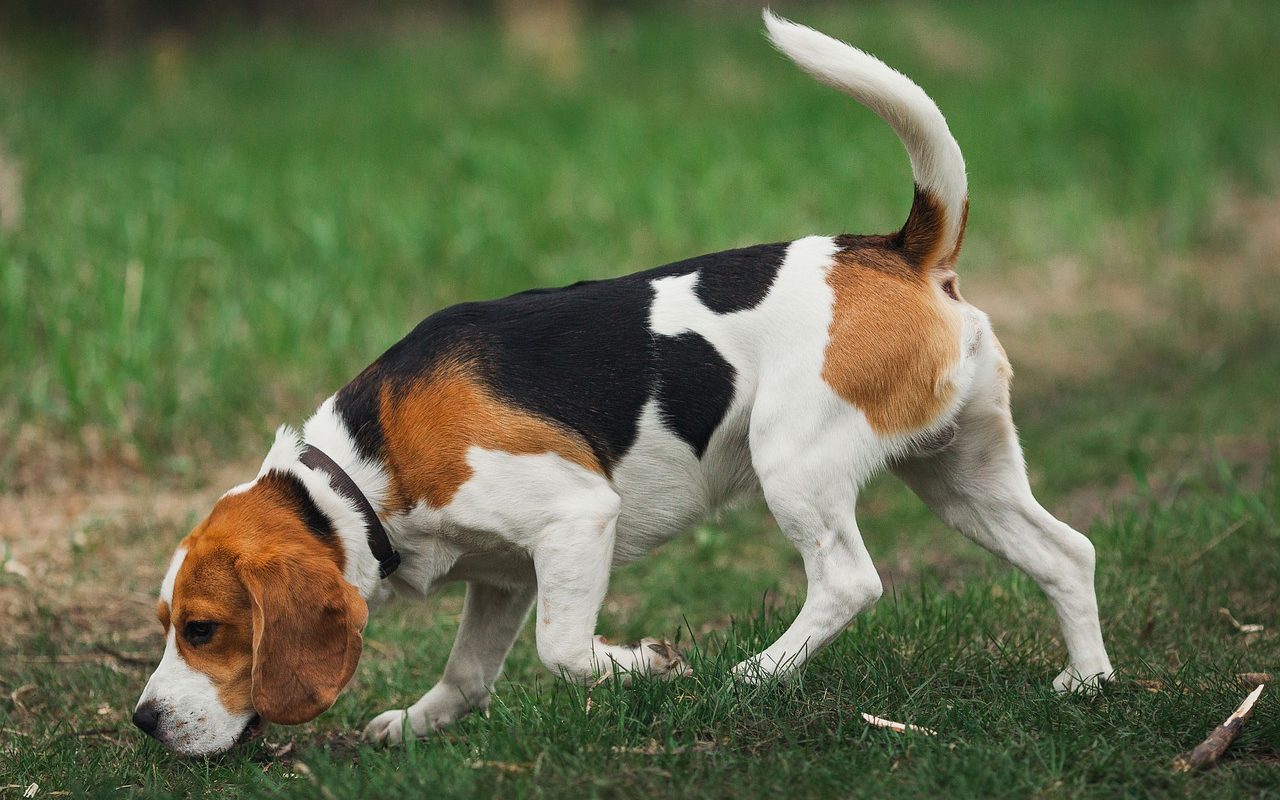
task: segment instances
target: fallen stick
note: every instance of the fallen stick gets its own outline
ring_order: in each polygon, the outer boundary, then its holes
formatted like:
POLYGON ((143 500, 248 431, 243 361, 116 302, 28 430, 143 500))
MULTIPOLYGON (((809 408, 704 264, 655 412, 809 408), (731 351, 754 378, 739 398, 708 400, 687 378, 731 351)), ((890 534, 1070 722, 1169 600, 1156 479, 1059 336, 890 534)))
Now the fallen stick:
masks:
POLYGON ((1239 734, 1245 723, 1251 715, 1259 697, 1267 685, 1261 683, 1247 696, 1226 721, 1213 730, 1205 740, 1189 752, 1174 758, 1173 767, 1174 772, 1185 772, 1197 769, 1205 769, 1215 764, 1228 747, 1239 734))
POLYGON ((67 653, 47 655, 30 655, 20 654, 12 657, 19 663, 26 664, 102 664, 108 662, 118 662, 129 666, 150 667, 156 663, 155 659, 144 655, 123 653, 102 645, 95 646, 96 652, 84 653, 67 653))
POLYGON ((152 655, 121 652, 105 644, 96 644, 95 649, 100 653, 110 657, 123 664, 149 668, 158 663, 152 655))
POLYGON ((908 732, 918 733, 931 736, 936 735, 936 731, 928 728, 907 723, 903 723, 890 720, 866 713, 862 711, 861 715, 866 722, 873 726, 892 730, 899 733, 908 732))
POLYGON ((589 714, 592 710, 594 706, 594 702, 592 696, 593 691, 610 679, 613 675, 613 670, 610 668, 600 675, 597 680, 588 687, 586 691, 586 700, 584 713, 589 714))
POLYGON ((1211 550, 1220 544, 1251 520, 1251 517, 1243 517, 1217 535, 1206 545, 1191 558, 1184 562, 1184 567, 1192 566, 1211 550))
POLYGON ((1228 623, 1240 633, 1247 634, 1261 633, 1265 630, 1265 626, 1261 624, 1245 624, 1238 621, 1227 608, 1220 608, 1219 613, 1226 619, 1228 623))

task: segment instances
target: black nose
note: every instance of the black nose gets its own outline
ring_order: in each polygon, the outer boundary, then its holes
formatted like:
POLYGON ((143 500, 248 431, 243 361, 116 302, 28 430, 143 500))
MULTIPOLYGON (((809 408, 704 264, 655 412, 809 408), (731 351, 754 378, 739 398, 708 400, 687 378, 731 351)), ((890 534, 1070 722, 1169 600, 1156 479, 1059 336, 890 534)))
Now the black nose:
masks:
POLYGON ((146 734, 154 737, 159 726, 160 710, 154 702, 149 701, 140 705, 135 711, 132 718, 133 723, 146 734))

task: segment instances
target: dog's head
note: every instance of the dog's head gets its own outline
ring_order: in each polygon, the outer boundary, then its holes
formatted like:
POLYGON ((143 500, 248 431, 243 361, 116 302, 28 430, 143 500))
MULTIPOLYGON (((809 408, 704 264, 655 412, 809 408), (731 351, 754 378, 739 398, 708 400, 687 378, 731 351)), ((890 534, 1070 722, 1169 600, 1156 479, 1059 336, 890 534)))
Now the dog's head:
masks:
POLYGON ((357 590, 342 578, 342 548, 327 516, 318 508, 299 474, 265 467, 256 481, 221 498, 208 516, 178 546, 162 584, 157 612, 167 640, 163 658, 145 687, 134 715, 135 723, 169 749, 185 756, 219 753, 254 733, 263 720, 291 725, 308 721, 329 708, 354 672, 361 650, 367 607, 357 590))

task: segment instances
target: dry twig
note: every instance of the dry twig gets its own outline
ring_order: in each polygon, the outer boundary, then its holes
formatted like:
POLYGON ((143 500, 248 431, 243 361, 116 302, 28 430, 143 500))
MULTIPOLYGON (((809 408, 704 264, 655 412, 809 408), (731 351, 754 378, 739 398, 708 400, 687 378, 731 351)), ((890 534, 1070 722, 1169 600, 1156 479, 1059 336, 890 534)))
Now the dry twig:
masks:
POLYGON ((1250 521, 1250 517, 1245 517, 1238 520, 1218 534, 1192 557, 1184 562, 1185 567, 1192 566, 1214 548, 1216 547, 1250 521))
POLYGON ((81 730, 68 731, 53 737, 44 743, 46 747, 63 740, 72 738, 93 737, 99 737, 97 736, 112 738, 119 735, 123 732, 117 728, 109 728, 103 727, 81 730))
POLYGON ((535 766, 531 763, 523 763, 505 762, 493 760, 471 760, 464 762, 466 767, 473 769, 493 769, 497 771, 512 774, 524 772, 535 766))
POLYGON ((1265 628, 1263 624, 1248 624, 1239 622, 1232 614, 1229 609, 1224 607, 1219 609, 1219 612, 1230 625, 1241 634, 1252 634, 1264 632, 1265 628))
POLYGON ((592 696, 593 691, 604 683, 613 676, 613 670, 610 668, 603 673, 593 684, 586 689, 586 700, 584 712, 588 714, 592 711, 594 704, 592 696))
POLYGON ((918 733, 931 736, 938 734, 935 730, 928 728, 911 724, 898 722, 889 720, 863 712, 861 716, 867 723, 873 726, 892 730, 899 733, 906 732, 918 733))
POLYGON ((1265 684, 1260 684, 1247 696, 1226 721, 1213 730, 1206 739, 1192 750, 1175 758, 1172 769, 1176 772, 1185 772, 1197 769, 1205 769, 1215 764, 1228 747, 1239 734, 1245 723, 1251 715, 1259 697, 1265 688, 1265 684))
POLYGON ((96 651, 113 659, 123 664, 149 668, 154 667, 157 663, 156 659, 149 655, 144 654, 128 653, 119 651, 105 644, 98 644, 94 646, 96 651))
MULTIPOLYGON (((677 755, 687 753, 708 753, 717 749, 717 742, 708 740, 700 740, 691 745, 677 745, 670 748, 664 747, 655 739, 651 739, 644 747, 628 746, 612 746, 609 751, 616 754, 630 754, 651 756, 662 755, 677 755)), ((727 738, 721 741, 727 742, 727 738)))

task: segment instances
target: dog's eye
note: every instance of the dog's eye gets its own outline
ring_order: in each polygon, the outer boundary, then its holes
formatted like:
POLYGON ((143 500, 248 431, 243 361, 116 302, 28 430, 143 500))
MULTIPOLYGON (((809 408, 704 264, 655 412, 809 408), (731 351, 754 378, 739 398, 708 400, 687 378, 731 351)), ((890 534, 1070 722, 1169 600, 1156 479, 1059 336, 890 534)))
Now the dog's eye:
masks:
POLYGON ((954 278, 948 278, 942 285, 943 291, 951 298, 955 300, 959 300, 956 286, 956 282, 954 278))
POLYGON ((207 621, 193 621, 186 624, 183 633, 185 639, 192 645, 199 645, 204 644, 211 640, 214 631, 216 627, 216 623, 207 621))

